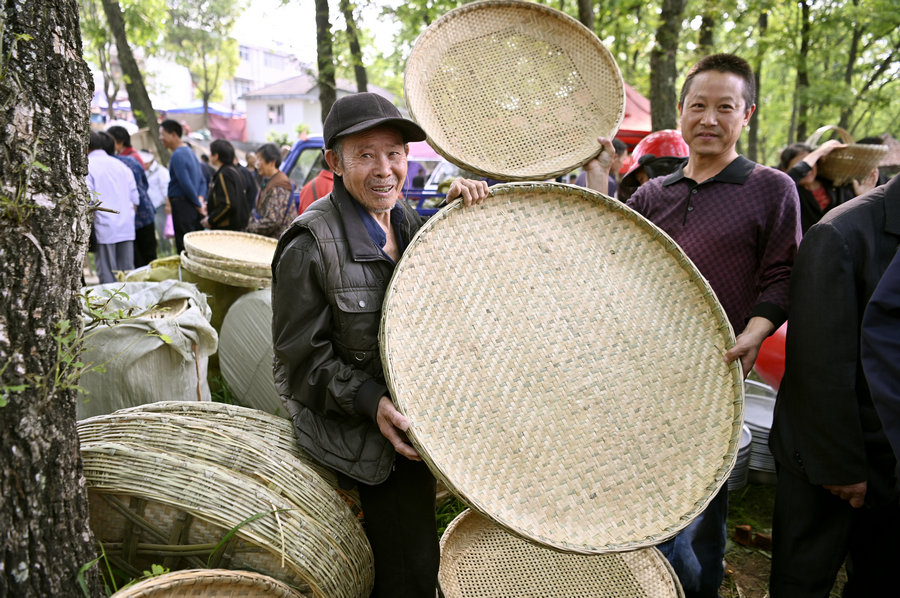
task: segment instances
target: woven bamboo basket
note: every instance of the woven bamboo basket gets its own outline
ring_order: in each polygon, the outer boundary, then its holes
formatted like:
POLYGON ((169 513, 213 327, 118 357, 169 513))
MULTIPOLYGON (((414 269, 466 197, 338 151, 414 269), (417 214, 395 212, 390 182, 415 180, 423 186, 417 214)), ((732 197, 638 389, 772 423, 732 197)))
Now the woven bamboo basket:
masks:
POLYGON ((404 92, 411 115, 427 133, 429 144, 448 160, 469 171, 499 180, 541 180, 555 177, 584 164, 600 152, 597 136, 613 137, 624 116, 625 100, 624 80, 610 52, 589 29, 564 13, 536 3, 517 0, 489 0, 467 4, 440 17, 421 34, 411 52, 404 75, 404 92))
POLYGON ((807 140, 807 144, 813 147, 817 146, 820 139, 825 133, 836 132, 847 146, 833 150, 818 162, 818 174, 832 181, 835 186, 842 186, 854 179, 860 181, 866 177, 873 169, 877 168, 889 149, 886 145, 855 144, 853 137, 845 130, 835 125, 826 125, 816 130, 807 140))
POLYGON ((187 271, 212 281, 218 282, 232 286, 239 287, 256 289, 271 286, 271 277, 261 277, 251 276, 238 272, 205 265, 195 261, 187 256, 185 252, 181 253, 181 266, 187 271))
POLYGON ((211 598, 297 598, 303 595, 273 578, 252 572, 221 569, 195 569, 168 573, 145 580, 116 592, 112 598, 192 598, 196 597, 211 598))
POLYGON ((192 261, 205 266, 234 272, 257 278, 262 278, 271 277, 271 265, 261 265, 257 263, 206 257, 192 254, 187 256, 192 261))
POLYGON ((412 423, 407 435, 438 478, 468 505, 523 538, 561 550, 588 554, 629 550, 654 545, 674 535, 703 510, 727 479, 740 445, 744 392, 739 364, 724 364, 723 354, 734 342, 733 331, 711 288, 683 252, 665 233, 618 201, 573 185, 515 183, 493 186, 485 203, 463 210, 457 201, 430 219, 417 234, 398 263, 384 300, 380 339, 383 365, 394 402, 412 423))
POLYGON ((439 582, 446 598, 597 598, 682 598, 684 593, 668 562, 656 548, 647 548, 629 552, 595 555, 563 553, 538 546, 511 535, 485 518, 467 509, 451 522, 441 539, 441 560, 439 582))
POLYGON ((213 230, 188 232, 184 237, 184 246, 189 256, 196 256, 262 266, 270 266, 277 246, 277 240, 260 235, 244 232, 213 230))
MULTIPOLYGON (((240 473, 207 460, 165 451, 148 444, 83 441, 80 447, 89 490, 90 520, 96 538, 103 544, 108 560, 133 576, 154 563, 169 567, 250 569, 275 578, 312 597, 368 597, 374 576, 371 551, 356 519, 344 510, 344 516, 335 516, 338 499, 332 492, 313 492, 307 484, 291 484, 286 465, 280 479, 270 479, 262 472, 240 473)), ((248 448, 238 444, 232 448, 236 453, 248 448)), ((141 432, 142 443, 150 432, 141 432)))
POLYGON ((217 402, 171 401, 160 401, 117 411, 116 414, 146 413, 164 413, 205 420, 216 426, 235 429, 253 435, 262 442, 285 452, 293 458, 300 460, 303 464, 313 470, 338 492, 357 515, 361 512, 358 493, 341 489, 334 471, 321 465, 304 452, 297 443, 291 421, 257 409, 217 402))

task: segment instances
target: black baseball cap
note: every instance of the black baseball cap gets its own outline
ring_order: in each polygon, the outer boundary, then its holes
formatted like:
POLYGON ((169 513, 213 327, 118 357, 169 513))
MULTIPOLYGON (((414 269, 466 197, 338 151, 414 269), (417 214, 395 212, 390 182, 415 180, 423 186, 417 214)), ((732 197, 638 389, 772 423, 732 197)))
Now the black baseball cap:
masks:
POLYGON ((401 131, 405 142, 426 140, 426 133, 420 126, 411 120, 404 118, 394 104, 385 98, 375 93, 359 93, 341 97, 333 105, 324 122, 323 133, 326 148, 331 149, 336 138, 367 130, 380 125, 390 125, 401 131))

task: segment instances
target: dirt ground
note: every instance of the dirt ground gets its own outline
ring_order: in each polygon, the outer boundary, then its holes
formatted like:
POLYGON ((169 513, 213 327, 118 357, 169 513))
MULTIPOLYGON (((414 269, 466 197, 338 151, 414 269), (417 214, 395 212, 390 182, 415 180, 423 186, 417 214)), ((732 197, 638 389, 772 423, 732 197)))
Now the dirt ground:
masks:
MULTIPOLYGON (((726 564, 725 577, 720 593, 722 598, 763 598, 768 596, 768 580, 771 564, 771 554, 766 541, 771 534, 772 516, 774 505, 775 486, 771 485, 749 483, 746 487, 729 495, 728 541, 725 560, 726 564), (736 526, 750 526, 751 546, 744 546, 735 541, 736 526)), ((842 569, 831 593, 832 598, 839 597, 847 576, 842 569)))

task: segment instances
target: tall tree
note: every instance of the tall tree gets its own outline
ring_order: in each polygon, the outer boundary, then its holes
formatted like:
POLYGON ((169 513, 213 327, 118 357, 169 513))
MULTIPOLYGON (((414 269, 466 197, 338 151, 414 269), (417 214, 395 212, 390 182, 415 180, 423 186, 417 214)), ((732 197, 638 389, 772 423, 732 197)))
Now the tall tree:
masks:
POLYGON ((653 130, 675 128, 677 124, 677 98, 675 87, 677 72, 676 58, 678 51, 679 32, 682 26, 682 18, 687 0, 662 0, 660 21, 656 34, 656 42, 651 52, 650 61, 651 66, 650 83, 651 121, 653 130))
POLYGON ((118 54, 133 113, 139 126, 148 128, 149 133, 155 144, 159 156, 164 165, 168 162, 169 152, 162 143, 159 137, 158 124, 155 111, 144 84, 143 77, 132 52, 126 35, 125 24, 119 4, 117 0, 102 0, 103 8, 111 31, 115 40, 118 54))
POLYGON ((79 8, 81 16, 80 25, 81 35, 84 45, 85 57, 95 63, 100 70, 103 80, 103 90, 107 103, 107 112, 109 121, 115 118, 115 112, 114 105, 123 84, 123 79, 117 56, 114 51, 114 42, 109 31, 100 15, 101 8, 97 0, 79 0, 79 8))
POLYGON ((241 8, 240 0, 169 0, 170 16, 166 31, 167 44, 177 63, 188 68, 195 86, 203 102, 203 126, 208 128, 209 112, 209 103, 220 97, 222 83, 233 76, 239 63, 238 44, 230 35, 241 8))
MULTIPOLYGON (((594 19, 593 0, 578 0, 578 17, 579 21, 592 31, 594 31, 594 25, 595 17, 594 19)), ((560 10, 563 10, 561 3, 560 10)))
POLYGON ((757 109, 751 117, 749 124, 748 139, 748 158, 754 161, 758 161, 759 155, 759 134, 761 115, 763 108, 763 104, 760 100, 762 85, 763 60, 767 45, 766 36, 768 29, 768 12, 764 8, 760 13, 758 18, 757 51, 754 63, 754 72, 757 94, 757 109))
POLYGON ((796 131, 797 139, 806 139, 808 127, 809 89, 808 57, 810 41, 810 0, 800 0, 799 4, 801 12, 800 19, 800 37, 799 50, 797 56, 795 87, 796 123, 796 131))
POLYGON ((364 92, 368 91, 368 79, 360 45, 358 29, 350 0, 340 0, 340 9, 343 15, 346 25, 346 30, 348 41, 358 92, 364 92))
MULTIPOLYGON (((4 455, 0 469, 0 527, 3 531, 0 567, 0 595, 27 597, 80 597, 79 570, 96 558, 88 521, 87 498, 75 427, 75 392, 69 342, 81 329, 81 303, 77 295, 89 232, 87 209, 89 197, 86 186, 90 75, 82 56, 77 0, 57 0, 53 2, 4 2, 0 9, 0 131, 0 225, 0 351, 0 454, 4 455)), ((102 595, 102 585, 96 566, 86 570, 86 591, 93 596, 102 595)))
POLYGON ((334 55, 332 42, 330 18, 328 0, 315 0, 316 10, 316 23, 318 82, 321 111, 321 118, 323 123, 332 106, 336 100, 336 88, 334 55))

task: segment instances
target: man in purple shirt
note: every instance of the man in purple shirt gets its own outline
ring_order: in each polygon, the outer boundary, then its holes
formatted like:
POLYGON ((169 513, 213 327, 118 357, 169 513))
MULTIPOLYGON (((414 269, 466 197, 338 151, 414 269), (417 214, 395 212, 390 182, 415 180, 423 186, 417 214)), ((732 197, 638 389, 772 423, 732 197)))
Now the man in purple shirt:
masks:
MULTIPOLYGON (((739 358, 746 377, 753 365, 763 340, 787 319, 790 271, 800 238, 799 202, 795 185, 783 172, 756 164, 736 153, 736 144, 755 109, 755 83, 751 67, 745 60, 731 54, 718 54, 702 58, 687 74, 679 99, 680 129, 691 150, 687 162, 671 175, 655 178, 642 185, 626 203, 668 233, 688 255, 711 285, 737 335, 735 344, 723 356, 727 363, 739 358)), ((726 541, 727 485, 723 487, 704 512, 674 538, 659 546, 677 573, 688 597, 716 597, 724 575, 723 562, 726 541)), ((611 143, 603 138, 604 153, 586 166, 588 186, 604 193, 609 159, 613 154, 611 143)))

